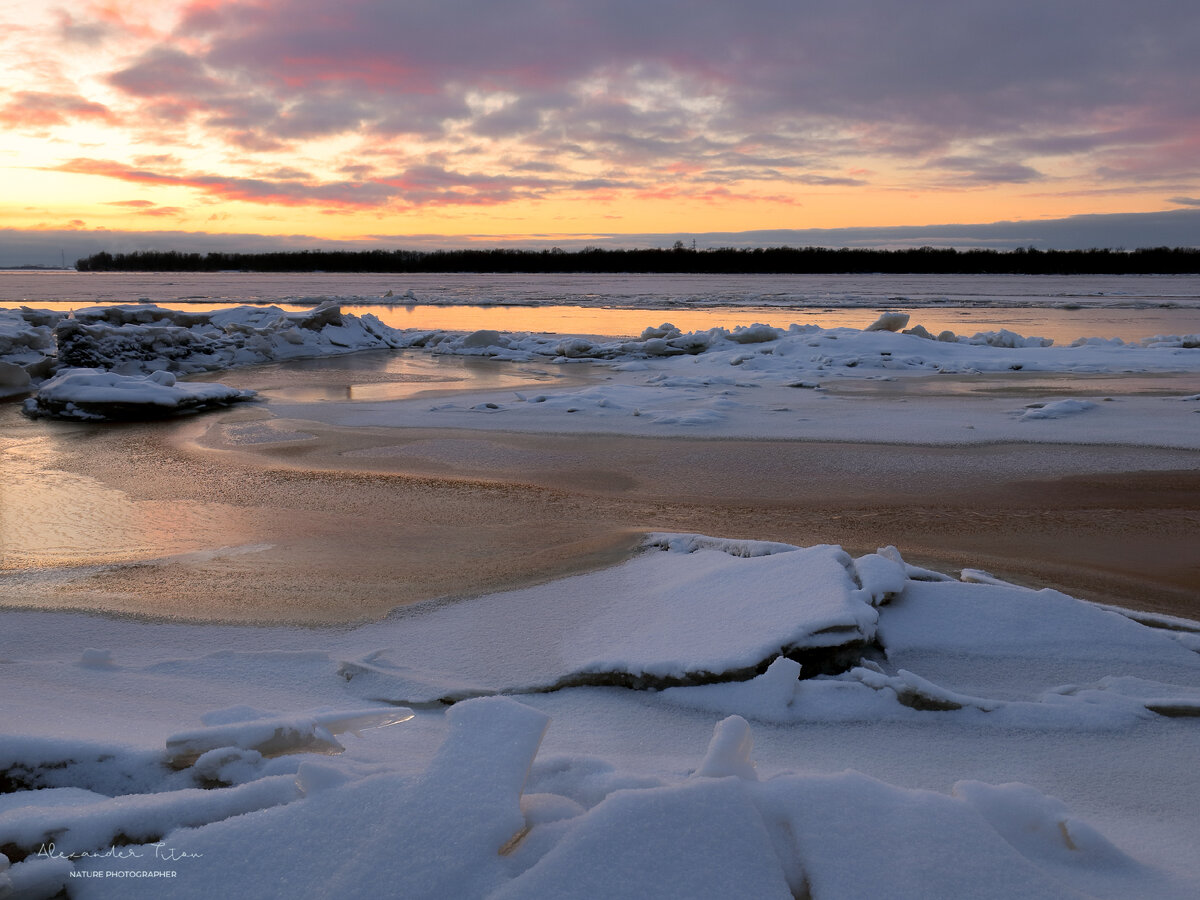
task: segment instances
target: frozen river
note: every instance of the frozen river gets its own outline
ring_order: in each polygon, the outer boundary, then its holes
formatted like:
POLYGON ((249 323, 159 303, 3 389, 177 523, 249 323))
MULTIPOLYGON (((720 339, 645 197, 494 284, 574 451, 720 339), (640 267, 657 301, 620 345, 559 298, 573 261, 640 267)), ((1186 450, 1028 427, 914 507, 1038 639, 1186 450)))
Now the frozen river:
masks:
POLYGON ((171 307, 203 310, 242 304, 274 304, 293 311, 332 299, 352 313, 372 312, 392 327, 544 332, 628 337, 667 320, 684 331, 762 323, 777 326, 810 323, 825 327, 865 327, 880 309, 904 311, 934 333, 947 329, 962 334, 1001 329, 1051 338, 1062 345, 1082 336, 1138 340, 1158 334, 1191 334, 1200 331, 1200 278, 1185 276, 1028 276, 816 275, 801 276, 360 274, 142 273, 0 272, 0 306, 26 305, 64 310, 99 304, 148 302, 171 307))

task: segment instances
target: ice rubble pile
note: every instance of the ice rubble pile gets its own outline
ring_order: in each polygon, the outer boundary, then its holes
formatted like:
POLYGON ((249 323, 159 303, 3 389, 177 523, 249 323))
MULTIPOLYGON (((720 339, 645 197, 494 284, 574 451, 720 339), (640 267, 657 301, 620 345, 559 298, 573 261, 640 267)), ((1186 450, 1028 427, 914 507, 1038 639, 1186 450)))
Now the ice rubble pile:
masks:
MULTIPOLYGON (((120 847, 123 857, 87 856, 60 843, 54 858, 32 857, 10 868, 8 878, 27 897, 45 896, 68 883, 77 898, 163 896, 153 879, 81 880, 82 872, 179 870, 169 896, 201 898, 223 890, 261 897, 385 896, 483 898, 555 897, 826 898, 885 896, 896 898, 1085 898, 1097 887, 1099 896, 1182 896, 1166 876, 1128 856, 1056 800, 1026 785, 958 781, 951 795, 899 788, 859 774, 789 775, 758 781, 748 722, 735 715, 718 722, 705 756, 691 775, 669 782, 632 784, 584 760, 536 760, 550 718, 508 698, 483 698, 457 705, 447 713, 448 736, 424 772, 413 776, 381 772, 350 781, 315 763, 300 763, 295 777, 272 776, 222 791, 171 791, 176 817, 191 808, 172 840, 120 847), (223 804, 226 818, 203 824, 223 804)), ((113 801, 88 800, 81 791, 49 810, 48 820, 72 816, 102 833, 102 819, 119 815, 113 801)), ((127 797, 125 808, 152 819, 168 804, 127 797)), ((6 818, 34 818, 17 807, 6 818)))
POLYGON ((108 368, 126 374, 167 369, 184 374, 221 370, 241 365, 400 346, 399 333, 371 315, 359 317, 342 313, 339 307, 327 304, 302 313, 288 313, 274 307, 240 307, 203 313, 185 312, 144 305, 95 307, 74 312, 73 318, 61 320, 54 328, 59 366, 108 368))
POLYGON ((739 378, 754 369, 797 377, 827 373, 848 374, 848 369, 883 370, 916 374, 1014 371, 1178 371, 1195 369, 1197 354, 1178 352, 1200 348, 1200 336, 1157 336, 1138 342, 1081 338, 1068 347, 1054 347, 1052 339, 1023 336, 1007 330, 960 336, 946 330, 935 337, 920 325, 901 331, 893 330, 907 314, 886 314, 864 329, 834 328, 794 324, 785 329, 761 324, 684 333, 669 323, 645 329, 636 339, 599 340, 577 336, 510 334, 485 329, 467 334, 446 331, 404 332, 404 346, 423 347, 434 353, 481 356, 519 361, 548 360, 563 362, 588 360, 627 364, 684 357, 702 357, 710 368, 742 367, 739 378))
MULTIPOLYGON (((785 329, 759 324, 686 333, 668 323, 645 329, 637 338, 605 340, 546 334, 393 329, 372 315, 354 316, 329 303, 302 313, 287 313, 277 308, 241 307, 209 312, 185 312, 144 304, 84 308, 70 315, 34 309, 0 310, 0 395, 25 392, 38 380, 67 369, 100 369, 122 378, 161 372, 192 374, 263 362, 338 354, 360 350, 414 348, 437 354, 477 356, 516 361, 601 361, 625 371, 652 371, 661 379, 686 377, 678 362, 700 363, 706 383, 807 384, 804 380, 830 375, 965 373, 1021 371, 1130 372, 1194 371, 1197 365, 1198 336, 1158 336, 1138 343, 1084 338, 1067 347, 1054 347, 1049 339, 1022 336, 1005 330, 964 337, 946 331, 935 336, 919 325, 904 330, 908 314, 886 313, 863 330, 795 324, 785 329)), ((59 414, 46 405, 41 414, 59 414)))
POLYGON ((858 773, 758 775, 749 720, 764 723, 768 736, 791 723, 853 722, 928 728, 935 740, 980 747, 992 733, 1060 734, 1066 747, 1090 732, 1128 749, 1144 731, 1153 747, 1178 740, 1185 768, 1200 703, 1200 624, 1158 617, 1151 626, 1058 593, 1008 586, 977 572, 970 584, 908 565, 890 548, 854 559, 839 549, 655 534, 642 555, 604 572, 452 605, 432 604, 337 635, 268 629, 268 650, 230 652, 236 629, 107 621, 16 612, 3 645, 15 695, 102 708, 133 690, 183 714, 198 698, 285 696, 320 707, 308 714, 271 715, 247 706, 206 712, 203 727, 169 736, 158 751, 70 738, 4 737, 0 747, 0 844, 12 862, 0 875, 22 897, 162 897, 162 883, 128 874, 177 869, 169 896, 390 896, 483 898, 631 896, 700 897, 1191 897, 1198 883, 1118 847, 1056 799, 1026 784, 959 780, 948 793, 904 788, 858 773), (626 711, 655 706, 665 729, 682 714, 717 723, 707 750, 680 748, 657 775, 627 773, 595 756, 538 753, 548 728, 574 729, 575 746, 601 746, 610 708, 628 693, 571 687, 573 675, 605 671, 675 680, 679 686, 640 695, 626 711), (830 647, 869 636, 876 648, 843 672, 806 678, 789 649, 830 647), (363 707, 363 696, 466 698, 478 692, 520 695, 477 697, 416 712, 390 705, 363 707), (48 657, 100 635, 130 649, 117 654, 89 647, 73 666, 48 657), (343 745, 333 736, 404 722, 343 745), (326 650, 287 649, 300 640, 329 642, 326 650), (346 660, 357 655, 363 669, 347 680, 346 660), (145 640, 151 627, 164 649, 156 655, 145 640), (554 696, 555 724, 538 706, 554 696))
POLYGON ((376 317, 344 315, 337 306, 326 305, 303 313, 287 313, 277 308, 241 307, 207 313, 185 312, 141 304, 86 308, 69 315, 33 309, 0 310, 0 395, 29 391, 32 381, 57 372, 59 376, 42 385, 26 407, 29 414, 93 420, 161 415, 250 399, 254 394, 215 384, 203 385, 166 383, 164 376, 214 371, 241 365, 401 346, 400 333, 382 324, 376 317))
POLYGON ((784 329, 760 324, 684 333, 669 323, 645 329, 637 338, 602 340, 573 336, 481 331, 470 332, 390 328, 373 315, 354 316, 329 303, 303 313, 287 313, 277 308, 241 307, 203 313, 177 311, 151 305, 138 304, 81 309, 71 315, 25 308, 0 310, 0 361, 35 369, 40 366, 105 368, 125 375, 163 370, 188 374, 276 360, 332 354, 375 348, 423 348, 435 353, 526 360, 633 362, 705 355, 722 365, 801 371, 863 368, 922 371, 1085 370, 1098 367, 1127 371, 1167 371, 1194 368, 1194 354, 1179 355, 1177 351, 1200 348, 1200 336, 1158 336, 1132 344, 1118 340, 1080 339, 1068 347, 1053 347, 1050 339, 1022 336, 1006 330, 959 336, 947 331, 935 336, 919 325, 900 331, 907 314, 887 313, 863 330, 797 325, 784 329))
POLYGON ((301 313, 289 313, 274 307, 239 307, 207 312, 181 311, 145 304, 86 307, 70 314, 26 308, 0 310, 0 360, 32 369, 43 375, 50 368, 101 368, 128 374, 167 370, 180 374, 193 374, 270 361, 402 346, 402 334, 369 315, 360 317, 342 313, 339 307, 327 304, 301 313))

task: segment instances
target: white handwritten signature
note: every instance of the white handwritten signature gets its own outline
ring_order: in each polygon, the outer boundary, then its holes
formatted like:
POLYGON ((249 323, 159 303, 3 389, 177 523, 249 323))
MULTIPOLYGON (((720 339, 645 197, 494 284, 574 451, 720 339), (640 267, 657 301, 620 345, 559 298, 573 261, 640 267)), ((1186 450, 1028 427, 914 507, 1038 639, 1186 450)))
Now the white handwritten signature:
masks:
MULTIPOLYGON (((130 847, 119 847, 113 846, 101 851, 81 851, 66 853, 56 850, 55 843, 41 845, 36 855, 40 858, 61 859, 72 860, 86 858, 128 859, 145 857, 147 854, 130 847)), ((203 853, 191 853, 168 847, 163 841, 149 845, 154 848, 153 859, 161 861, 174 861, 204 857, 203 853)))

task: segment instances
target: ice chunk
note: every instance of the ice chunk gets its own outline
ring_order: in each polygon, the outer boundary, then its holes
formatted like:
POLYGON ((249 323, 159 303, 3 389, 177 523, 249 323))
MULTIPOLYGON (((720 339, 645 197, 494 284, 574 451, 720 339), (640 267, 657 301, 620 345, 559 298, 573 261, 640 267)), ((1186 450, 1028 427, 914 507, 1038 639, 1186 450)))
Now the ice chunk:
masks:
POLYGON ((587 814, 571 820, 572 829, 537 864, 492 895, 492 900, 542 897, 569 900, 573 898, 729 898, 738 897, 786 900, 794 897, 766 827, 744 781, 733 778, 692 780, 679 786, 615 792, 587 814))
POLYGON ((1027 337, 1006 329, 1002 329, 998 331, 977 333, 969 339, 968 343, 1006 349, 1027 348, 1043 348, 1052 346, 1054 340, 1035 336, 1027 337))
POLYGON ((1095 408, 1096 404, 1091 401, 1070 398, 1042 403, 1028 404, 1020 416, 1021 420, 1055 419, 1088 411, 1095 408))
POLYGON ((0 814, 0 845, 19 851, 22 857, 37 856, 41 848, 49 848, 57 853, 84 857, 102 853, 120 839, 125 842, 148 843, 156 841, 176 828, 197 826, 292 802, 302 795, 293 777, 284 775, 261 778, 244 785, 218 790, 188 789, 102 799, 67 805, 29 806, 0 814))
POLYGON ((717 723, 705 757, 695 774, 704 777, 718 777, 735 776, 752 782, 758 779, 751 753, 753 742, 749 724, 742 717, 734 715, 717 723))
POLYGON ((957 693, 935 684, 909 671, 902 669, 893 677, 866 667, 858 667, 847 673, 843 678, 856 680, 873 689, 894 694, 900 704, 921 711, 951 711, 966 708, 973 708, 988 712, 1000 708, 1003 704, 999 701, 957 693))
POLYGON ((960 781, 953 786, 953 794, 974 807, 1004 838, 1024 855, 1035 859, 1039 857, 1081 865, 1102 865, 1127 864, 1133 862, 1093 828, 1070 816, 1066 804, 1055 798, 1049 797, 1027 784, 1015 783, 991 785, 975 781, 960 781))
POLYGON ((0 361, 0 398, 24 393, 28 391, 31 381, 29 374, 24 367, 13 363, 0 361))
POLYGON ((910 319, 910 314, 899 312, 883 312, 876 321, 867 326, 864 330, 868 332, 882 331, 891 332, 897 332, 904 328, 908 323, 910 319))
POLYGON ((782 329, 767 325, 757 323, 749 326, 737 326, 733 332, 726 333, 726 338, 734 343, 743 344, 763 343, 777 340, 787 333, 782 329))
POLYGON ((507 343, 502 341, 499 331, 488 329, 480 329, 462 338, 460 346, 467 349, 473 349, 493 347, 503 347, 507 343))
POLYGON ((787 721, 790 717, 790 711, 797 694, 801 664, 782 656, 773 661, 764 673, 750 680, 701 686, 668 688, 660 694, 664 700, 692 708, 703 709, 765 721, 787 721))
POLYGON ((54 417, 89 421, 155 418, 183 412, 192 412, 252 399, 256 392, 233 388, 217 383, 175 383, 175 377, 165 371, 143 376, 122 375, 97 369, 68 369, 42 385, 35 396, 25 401, 24 412, 31 417, 54 417))
POLYGON ((869 595, 873 604, 878 605, 887 602, 903 591, 907 582, 907 573, 903 562, 898 555, 894 558, 878 553, 857 557, 853 562, 853 566, 864 592, 869 595))
POLYGON ((7 859, 0 855, 5 864, 0 867, 0 896, 6 900, 44 900, 64 895, 74 867, 68 858, 30 858, 6 869, 7 859))
POLYGON ((188 767, 210 750, 232 747, 256 751, 267 757, 301 752, 340 753, 344 748, 333 736, 346 731, 353 733, 369 728, 382 727, 407 721, 414 716, 410 709, 396 708, 391 710, 369 709, 326 713, 305 717, 255 719, 213 726, 173 735, 166 740, 167 761, 176 768, 188 767))
POLYGON ((886 897, 890 900, 927 900, 931 898, 972 898, 976 900, 1035 900, 1081 900, 1085 896, 1034 864, 1000 836, 976 810, 963 801, 929 791, 898 788, 857 773, 819 777, 787 776, 757 786, 764 819, 786 829, 813 898, 850 898, 886 897))

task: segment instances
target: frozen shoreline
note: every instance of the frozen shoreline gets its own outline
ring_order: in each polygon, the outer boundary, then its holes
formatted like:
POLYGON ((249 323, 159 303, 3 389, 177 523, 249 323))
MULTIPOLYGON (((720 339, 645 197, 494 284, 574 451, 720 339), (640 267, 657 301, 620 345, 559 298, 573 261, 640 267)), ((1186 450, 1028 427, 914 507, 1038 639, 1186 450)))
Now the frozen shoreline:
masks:
MULTIPOLYGON (((150 897, 242 892, 268 897, 411 895, 481 897, 608 895, 622 887, 662 896, 1119 897, 1194 897, 1200 883, 1192 845, 1200 823, 1188 790, 1200 744, 1200 622, 1148 617, 1159 628, 1053 591, 1006 585, 975 571, 954 580, 902 560, 871 497, 908 494, 894 514, 967 536, 1007 526, 1050 544, 1094 528, 1094 551, 1159 552, 1149 520, 1185 539, 1194 522, 1167 494, 1195 490, 1199 396, 1183 388, 1200 368, 1200 350, 1173 343, 1049 347, 1012 335, 966 343, 892 332, 759 331, 646 334, 631 347, 558 338, 556 356, 535 336, 442 334, 432 343, 458 361, 504 358, 531 383, 432 397, 418 391, 459 383, 384 373, 367 385, 346 366, 347 387, 303 397, 284 371, 242 366, 213 374, 266 399, 179 425, 93 431, 86 442, 41 440, 96 426, 23 420, 5 441, 96 513, 97 537, 124 544, 146 521, 186 522, 191 545, 168 557, 25 567, 0 574, 7 589, 63 597, 161 595, 196 610, 205 593, 249 605, 296 588, 313 602, 398 597, 410 579, 426 578, 434 597, 503 576, 504 554, 540 556, 546 578, 517 590, 408 606, 370 624, 314 628, 161 623, 49 610, 0 609, 7 724, 0 743, 0 843, 20 861, 0 871, 21 897, 150 897), (751 539, 796 517, 772 485, 806 494, 801 476, 856 484, 864 502, 809 503, 814 547, 751 539), (701 471, 723 500, 707 512, 710 535, 661 535, 622 563, 617 523, 702 520, 687 483, 701 471), (1032 394, 942 391, 972 372, 1033 381, 1032 394), (848 509, 859 540, 882 539, 852 555, 826 543, 848 509), (587 357, 604 359, 581 385, 556 378, 587 357), (589 571, 563 578, 561 553, 582 551, 589 571), (1133 369, 1143 374, 1091 391, 1072 388, 1133 369), (1139 458, 1160 471, 1127 474, 1139 458)), ((330 320, 306 329, 285 318, 246 323, 250 345, 204 336, 214 361, 261 362, 272 348, 343 353, 372 329, 330 320)), ((167 321, 150 340, 111 321, 87 344, 140 380, 189 341, 167 321)), ((981 568, 963 542, 964 568, 981 568)))
POLYGON ((1188 413, 1200 408, 1195 392, 1150 398, 1140 396, 1033 400, 1016 408, 986 399, 924 400, 920 414, 898 414, 891 406, 830 399, 830 384, 886 381, 923 375, 1043 374, 1194 374, 1200 370, 1200 339, 1195 335, 1156 336, 1136 343, 1083 337, 1066 347, 1003 330, 964 336, 945 331, 935 336, 904 314, 886 313, 866 329, 753 326, 684 333, 668 323, 646 328, 636 340, 597 340, 574 336, 392 329, 373 316, 348 316, 332 305, 301 314, 245 307, 213 313, 187 313, 151 307, 123 306, 76 311, 75 316, 37 311, 4 311, 0 323, 0 378, 14 391, 39 388, 38 381, 57 373, 25 406, 31 414, 104 418, 104 403, 85 391, 102 376, 109 395, 122 388, 121 413, 137 401, 160 411, 162 391, 146 379, 217 371, 270 361, 339 355, 369 349, 392 349, 550 365, 595 362, 611 367, 610 383, 497 398, 464 398, 423 410, 394 403, 327 405, 322 412, 342 425, 382 424, 399 414, 407 424, 481 427, 481 414, 500 414, 509 430, 656 432, 688 431, 705 435, 860 440, 884 431, 893 442, 955 443, 1012 440, 1130 443, 1200 449, 1200 431, 1188 413), (76 403, 65 381, 79 385, 76 403), (42 392, 53 393, 53 402, 42 402, 42 392))

